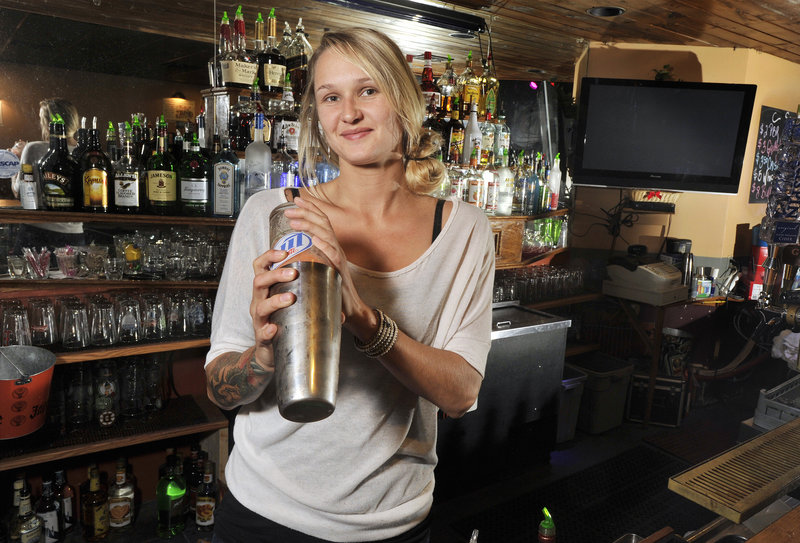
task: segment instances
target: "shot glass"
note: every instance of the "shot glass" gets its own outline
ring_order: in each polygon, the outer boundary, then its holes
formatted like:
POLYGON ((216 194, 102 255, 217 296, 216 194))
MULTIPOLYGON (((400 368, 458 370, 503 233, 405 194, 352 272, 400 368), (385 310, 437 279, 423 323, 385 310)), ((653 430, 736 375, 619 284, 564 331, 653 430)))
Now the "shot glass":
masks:
POLYGON ((125 259, 118 257, 110 257, 104 260, 104 270, 106 278, 112 280, 120 280, 123 278, 125 266, 125 259))
POLYGON ((11 278, 19 279, 25 277, 26 268, 26 264, 24 258, 20 256, 10 255, 12 256, 8 256, 8 264, 9 274, 11 278))

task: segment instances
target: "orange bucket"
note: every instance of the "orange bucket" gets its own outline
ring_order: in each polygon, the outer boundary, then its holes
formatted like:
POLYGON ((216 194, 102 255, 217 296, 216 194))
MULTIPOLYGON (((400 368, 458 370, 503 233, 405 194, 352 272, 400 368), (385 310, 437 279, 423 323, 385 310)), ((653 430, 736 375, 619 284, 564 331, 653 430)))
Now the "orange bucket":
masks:
POLYGON ((4 440, 21 437, 32 433, 41 428, 46 420, 46 411, 56 357, 52 352, 38 347, 13 345, 0 348, 0 439, 4 440))

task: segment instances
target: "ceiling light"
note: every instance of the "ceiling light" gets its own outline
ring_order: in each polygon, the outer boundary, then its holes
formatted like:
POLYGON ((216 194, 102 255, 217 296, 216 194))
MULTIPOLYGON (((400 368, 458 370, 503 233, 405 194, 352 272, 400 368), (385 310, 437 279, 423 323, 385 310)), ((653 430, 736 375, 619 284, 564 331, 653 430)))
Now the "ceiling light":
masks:
POLYGON ((613 17, 621 15, 625 12, 625 8, 610 6, 598 6, 592 7, 585 11, 590 15, 600 17, 613 17))
POLYGON ((483 18, 449 9, 431 5, 422 4, 409 0, 318 0, 326 3, 373 14, 388 16, 455 31, 459 33, 470 34, 486 31, 486 24, 483 18))
POLYGON ((450 37, 458 39, 463 39, 467 40, 471 39, 475 39, 476 37, 475 33, 471 32, 454 32, 449 34, 450 37))
POLYGON ((545 70, 540 69, 536 68, 530 68, 532 69, 528 69, 527 72, 537 74, 542 74, 546 73, 545 70))

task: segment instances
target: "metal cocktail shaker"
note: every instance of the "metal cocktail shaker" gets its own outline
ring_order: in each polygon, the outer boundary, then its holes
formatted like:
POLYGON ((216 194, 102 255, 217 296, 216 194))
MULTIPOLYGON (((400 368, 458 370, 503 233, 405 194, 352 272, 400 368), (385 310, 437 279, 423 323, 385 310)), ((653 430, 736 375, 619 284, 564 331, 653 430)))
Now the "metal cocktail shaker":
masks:
POLYGON ((275 284, 271 289, 270 295, 291 291, 296 297, 296 303, 272 313, 271 320, 279 327, 273 342, 277 400, 280 413, 287 420, 304 423, 324 419, 334 411, 338 386, 340 345, 341 341, 341 278, 325 256, 313 245, 308 234, 291 230, 283 211, 294 206, 291 202, 275 207, 270 216, 270 247, 290 252, 286 259, 275 264, 272 268, 289 267, 298 269, 298 277, 293 281, 275 284))

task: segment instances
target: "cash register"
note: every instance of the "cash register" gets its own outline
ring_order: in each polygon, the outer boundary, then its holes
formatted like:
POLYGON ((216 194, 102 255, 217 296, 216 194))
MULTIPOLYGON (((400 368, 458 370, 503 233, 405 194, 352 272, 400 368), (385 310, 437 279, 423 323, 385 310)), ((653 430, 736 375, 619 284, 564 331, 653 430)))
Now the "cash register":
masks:
POLYGON ((638 247, 624 256, 617 256, 610 258, 606 270, 608 278, 603 281, 602 292, 607 295, 639 302, 655 306, 662 306, 688 299, 688 287, 682 283, 682 271, 664 261, 647 258, 638 247))

